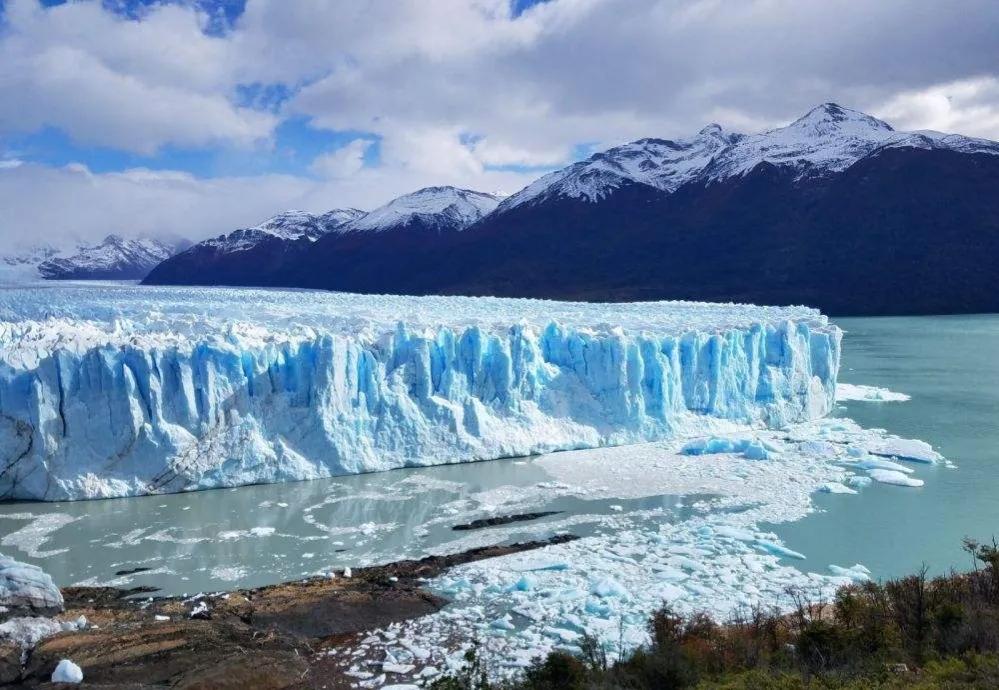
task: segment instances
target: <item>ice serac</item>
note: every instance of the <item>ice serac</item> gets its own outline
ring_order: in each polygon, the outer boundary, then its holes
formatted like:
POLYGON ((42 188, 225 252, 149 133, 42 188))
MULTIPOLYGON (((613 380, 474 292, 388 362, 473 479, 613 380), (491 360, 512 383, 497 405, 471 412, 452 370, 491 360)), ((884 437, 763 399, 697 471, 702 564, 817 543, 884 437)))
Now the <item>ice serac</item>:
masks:
POLYGON ((398 297, 240 290, 93 288, 87 294, 10 292, 0 309, 0 427, 0 496, 52 500, 121 496, 283 481, 645 441, 701 432, 722 418, 778 426, 823 416, 833 406, 842 333, 814 309, 668 302, 608 305, 484 298, 398 297))

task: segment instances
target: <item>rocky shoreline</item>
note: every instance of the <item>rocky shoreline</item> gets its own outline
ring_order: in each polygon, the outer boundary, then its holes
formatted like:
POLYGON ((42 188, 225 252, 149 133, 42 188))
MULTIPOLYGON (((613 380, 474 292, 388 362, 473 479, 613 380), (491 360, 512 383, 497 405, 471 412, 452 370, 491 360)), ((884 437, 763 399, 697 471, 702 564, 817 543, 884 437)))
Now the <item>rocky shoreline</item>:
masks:
POLYGON ((460 564, 574 540, 573 535, 559 535, 547 540, 485 547, 447 556, 436 556, 359 569, 332 577, 318 577, 257 588, 185 598, 148 596, 149 590, 102 587, 72 587, 61 589, 65 607, 58 621, 86 621, 64 625, 62 631, 26 646, 11 639, 0 641, 0 684, 27 687, 59 687, 49 682, 60 659, 70 659, 84 670, 84 687, 136 689, 169 686, 175 688, 348 688, 357 680, 343 674, 330 650, 342 651, 357 644, 367 631, 436 612, 449 602, 424 588, 424 581, 460 564))

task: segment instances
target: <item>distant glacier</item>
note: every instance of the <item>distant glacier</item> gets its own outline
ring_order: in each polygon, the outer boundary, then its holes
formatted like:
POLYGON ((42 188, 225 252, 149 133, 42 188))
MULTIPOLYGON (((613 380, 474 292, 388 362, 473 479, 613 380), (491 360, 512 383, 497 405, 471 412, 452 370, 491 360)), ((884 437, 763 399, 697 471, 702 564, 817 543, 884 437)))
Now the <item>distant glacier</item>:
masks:
POLYGON ((0 495, 7 498, 53 500, 103 498, 309 479, 406 467, 473 461, 669 438, 708 431, 722 419, 778 427, 826 415, 834 403, 842 332, 816 310, 675 302, 606 305, 489 298, 367 296, 296 291, 69 286, 0 291, 0 495))

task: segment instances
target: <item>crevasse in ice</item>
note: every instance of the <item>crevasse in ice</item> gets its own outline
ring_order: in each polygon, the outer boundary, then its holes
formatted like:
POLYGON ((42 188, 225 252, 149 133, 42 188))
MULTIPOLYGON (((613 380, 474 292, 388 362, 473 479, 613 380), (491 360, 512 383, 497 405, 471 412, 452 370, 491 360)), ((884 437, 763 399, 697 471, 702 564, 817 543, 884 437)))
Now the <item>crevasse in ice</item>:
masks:
POLYGON ((8 291, 0 300, 0 494, 6 497, 54 500, 107 497, 307 479, 404 467, 470 461, 666 438, 698 430, 717 417, 778 426, 823 416, 834 403, 841 333, 814 309, 680 303, 586 305, 528 300, 363 296, 300 292, 131 288, 8 291))

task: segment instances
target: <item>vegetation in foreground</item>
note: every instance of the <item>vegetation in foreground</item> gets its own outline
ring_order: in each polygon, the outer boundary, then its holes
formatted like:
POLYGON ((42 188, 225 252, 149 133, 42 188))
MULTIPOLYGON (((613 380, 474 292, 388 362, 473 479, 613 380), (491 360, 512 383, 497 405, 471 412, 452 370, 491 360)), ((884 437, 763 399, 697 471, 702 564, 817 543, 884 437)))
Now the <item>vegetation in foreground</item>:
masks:
POLYGON ((925 568, 915 575, 882 583, 871 582, 843 587, 831 603, 809 603, 798 599, 791 614, 759 610, 720 625, 704 614, 681 616, 664 606, 649 621, 650 644, 621 659, 610 660, 593 639, 586 639, 577 654, 558 651, 538 660, 514 681, 491 683, 476 652, 469 652, 463 672, 436 681, 433 690, 528 690, 722 688, 731 690, 817 688, 999 688, 999 543, 982 544, 966 539, 964 548, 974 557, 974 571, 929 579, 925 568))

